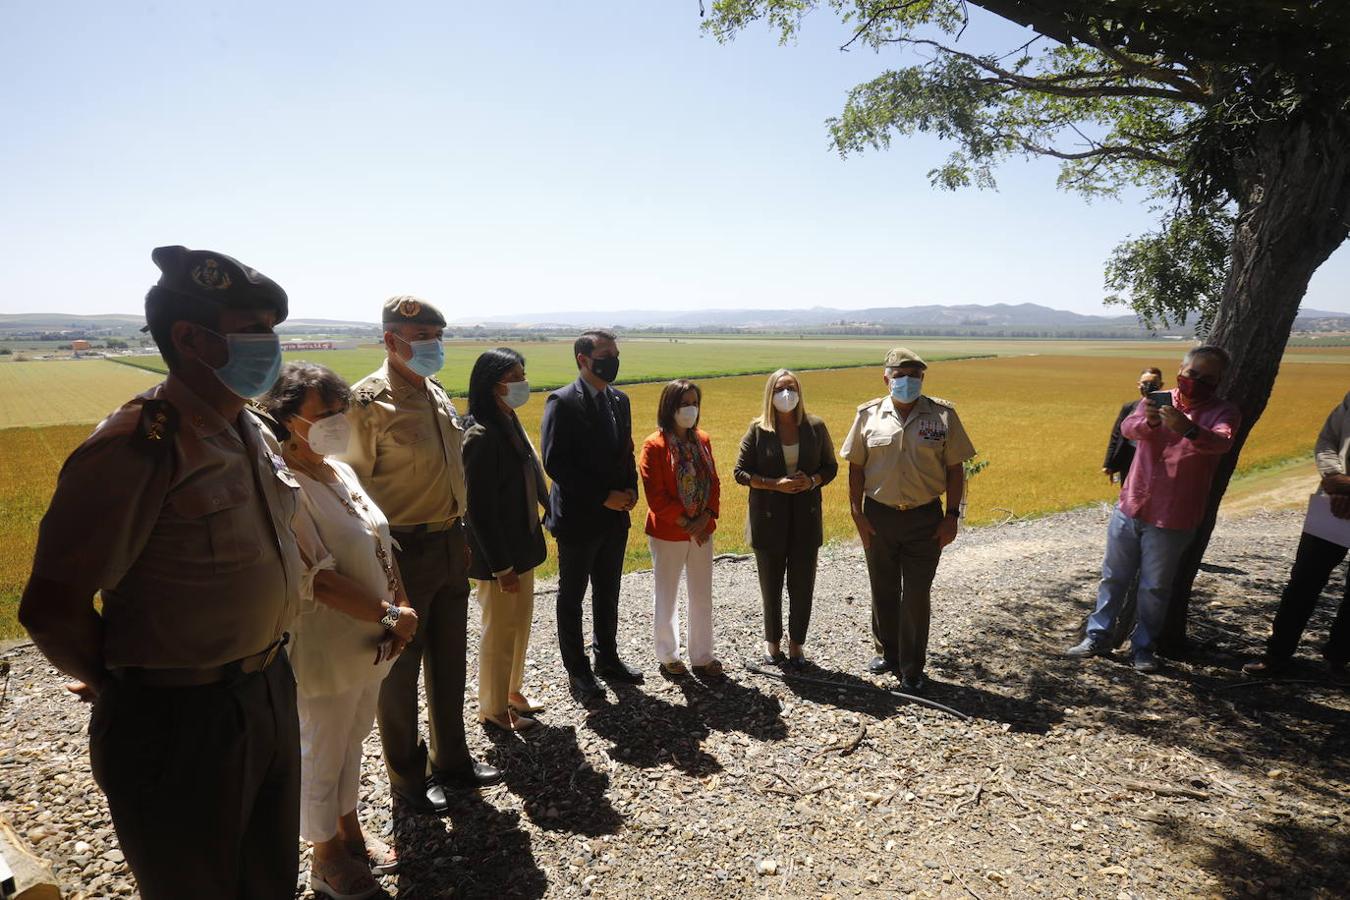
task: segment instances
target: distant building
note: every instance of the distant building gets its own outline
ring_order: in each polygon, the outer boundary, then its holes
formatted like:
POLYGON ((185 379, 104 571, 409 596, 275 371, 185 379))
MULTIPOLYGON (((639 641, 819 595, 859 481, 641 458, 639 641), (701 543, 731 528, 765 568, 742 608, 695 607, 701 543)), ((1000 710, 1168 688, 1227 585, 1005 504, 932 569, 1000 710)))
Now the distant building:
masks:
POLYGON ((91 345, 88 340, 78 339, 76 340, 72 340, 70 345, 72 350, 76 353, 88 351, 91 349, 91 345))

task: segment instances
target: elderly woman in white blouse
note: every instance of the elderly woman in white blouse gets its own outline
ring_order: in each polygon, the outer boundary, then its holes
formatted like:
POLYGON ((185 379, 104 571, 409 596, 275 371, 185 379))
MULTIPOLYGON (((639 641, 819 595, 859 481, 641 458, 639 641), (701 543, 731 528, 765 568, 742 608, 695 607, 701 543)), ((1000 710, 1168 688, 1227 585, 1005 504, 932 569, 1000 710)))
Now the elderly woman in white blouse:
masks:
POLYGON ((387 519, 364 491, 351 468, 331 456, 347 450, 349 387, 330 369, 309 363, 287 364, 264 401, 271 415, 290 433, 283 445, 283 457, 301 485, 301 509, 294 526, 302 550, 311 562, 313 600, 295 621, 290 657, 296 675, 302 758, 301 836, 312 843, 311 889, 336 900, 359 900, 379 892, 373 873, 392 871, 397 864, 391 849, 377 838, 362 834, 357 813, 362 745, 374 722, 380 684, 394 658, 416 631, 417 619, 403 590, 394 559, 387 519))

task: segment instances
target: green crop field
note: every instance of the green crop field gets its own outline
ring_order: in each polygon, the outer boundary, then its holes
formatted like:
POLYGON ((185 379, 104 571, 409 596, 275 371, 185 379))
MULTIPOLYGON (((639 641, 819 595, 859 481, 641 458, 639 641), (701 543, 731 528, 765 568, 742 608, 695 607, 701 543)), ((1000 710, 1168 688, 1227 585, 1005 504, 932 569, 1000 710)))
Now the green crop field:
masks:
MULTIPOLYGON (((1002 520, 1009 510, 1019 515, 1042 514, 1111 498, 1115 492, 1099 471, 1108 431, 1120 404, 1130 397, 1136 375, 1144 365, 1160 365, 1171 385, 1181 347, 1150 345, 1135 348, 1135 354, 1070 355, 1058 352, 1007 358, 936 362, 925 385, 931 394, 954 401, 981 456, 990 465, 970 483, 969 524, 977 525, 1002 520)), ((0 430, 0 638, 17 632, 12 610, 28 573, 39 519, 49 498, 62 460, 90 431, 88 424, 0 430)), ((1270 404, 1244 450, 1241 471, 1254 472, 1291 459, 1308 457, 1324 416, 1350 390, 1350 347, 1341 355, 1319 348, 1314 355, 1292 352, 1289 360, 1308 364, 1284 365, 1270 404)), ((716 540, 718 551, 743 551, 747 492, 731 479, 739 439, 762 401, 763 375, 702 379, 705 395, 703 427, 710 433, 723 483, 723 511, 716 540)), ((801 377, 807 408, 825 419, 837 446, 842 442, 857 404, 883 392, 879 369, 875 366, 807 372, 801 377)), ((826 538, 851 540, 853 533, 847 510, 845 477, 826 488, 826 538)), ((660 384, 640 384, 627 389, 633 399, 636 442, 652 430, 660 384)), ((627 556, 630 568, 647 565, 646 540, 640 525, 646 507, 640 502, 627 556)), ((535 396, 520 412, 526 428, 537 439, 542 400, 535 396)), ((937 361, 943 352, 958 353, 974 342, 935 342, 921 350, 937 361)), ((34 393, 58 399, 68 392, 60 381, 31 382, 34 393)), ((40 366, 65 365, 80 377, 89 362, 20 364, 40 366)), ((140 387, 100 401, 108 410, 140 387)), ((640 355, 638 342, 624 342, 625 360, 640 355)), ((523 345, 528 358, 538 358, 548 345, 523 345)), ((546 578, 556 571, 551 547, 549 560, 539 573, 546 578)), ((534 363, 528 373, 538 382, 534 363)))
MULTIPOLYGON (((662 381, 681 376, 704 377, 769 372, 781 366, 803 369, 840 368, 879 364, 888 349, 903 342, 931 361, 984 356, 1045 356, 1076 355, 1137 357, 1155 353, 1162 357, 1176 356, 1177 342, 1070 341, 889 338, 884 339, 822 338, 641 338, 620 339, 622 362, 619 384, 662 381)), ((551 390, 576 378, 570 340, 523 341, 513 346, 526 357, 530 381, 537 390, 551 390)), ((286 352, 287 360, 303 359, 324 364, 352 383, 379 367, 385 353, 378 344, 351 350, 286 352)), ((472 364, 480 353, 503 342, 447 341, 445 368, 437 378, 455 395, 465 394, 472 364)), ((121 362, 162 373, 167 370, 157 356, 116 358, 121 362)))

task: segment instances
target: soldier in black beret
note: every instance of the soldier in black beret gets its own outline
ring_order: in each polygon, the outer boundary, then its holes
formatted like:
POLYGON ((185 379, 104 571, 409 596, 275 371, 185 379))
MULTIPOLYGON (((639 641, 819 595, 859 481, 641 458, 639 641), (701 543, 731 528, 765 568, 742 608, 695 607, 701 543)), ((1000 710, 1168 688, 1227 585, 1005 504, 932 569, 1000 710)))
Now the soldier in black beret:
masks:
POLYGON ((145 898, 288 898, 294 895, 298 865, 300 759, 295 684, 284 650, 285 630, 297 607, 304 561, 291 528, 299 486, 282 461, 272 434, 244 403, 272 386, 282 357, 273 327, 287 316, 287 295, 274 281, 224 254, 172 246, 152 251, 162 276, 146 297, 148 327, 169 367, 169 378, 111 414, 67 460, 41 527, 32 574, 20 604, 19 619, 50 662, 79 681, 70 689, 92 703, 90 753, 94 778, 106 794, 121 848, 145 898))

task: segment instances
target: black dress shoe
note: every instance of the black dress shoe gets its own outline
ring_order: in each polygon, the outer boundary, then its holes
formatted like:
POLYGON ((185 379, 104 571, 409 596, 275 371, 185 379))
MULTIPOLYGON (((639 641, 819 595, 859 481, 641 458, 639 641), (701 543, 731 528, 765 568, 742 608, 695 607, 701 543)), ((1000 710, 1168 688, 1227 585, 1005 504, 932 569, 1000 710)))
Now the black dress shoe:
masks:
POLYGON ((878 655, 871 658, 867 666, 867 671, 872 674, 882 674, 895 670, 895 664, 885 659, 884 656, 878 655))
POLYGON ((595 671, 606 680, 629 684, 642 684, 645 679, 642 672, 629 666, 615 656, 609 659, 597 660, 595 671))
POLYGON ((418 813, 428 815, 446 815, 449 811, 449 801, 442 786, 429 780, 423 793, 416 795, 405 793, 395 788, 391 791, 403 803, 418 813))
POLYGON ((429 800, 434 785, 451 789, 467 789, 490 785, 501 781, 503 774, 498 768, 484 762, 473 762, 470 769, 460 772, 438 772, 428 781, 428 796, 429 800))
POLYGON ((600 700, 604 697, 604 690, 593 676, 587 675, 583 676, 573 675, 569 677, 569 688, 573 698, 583 705, 587 705, 600 700))

